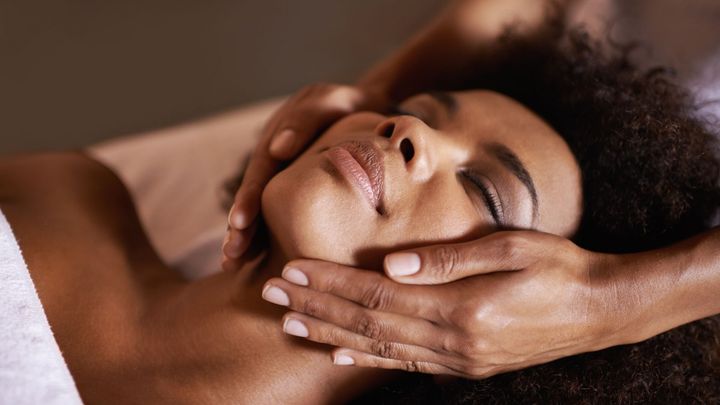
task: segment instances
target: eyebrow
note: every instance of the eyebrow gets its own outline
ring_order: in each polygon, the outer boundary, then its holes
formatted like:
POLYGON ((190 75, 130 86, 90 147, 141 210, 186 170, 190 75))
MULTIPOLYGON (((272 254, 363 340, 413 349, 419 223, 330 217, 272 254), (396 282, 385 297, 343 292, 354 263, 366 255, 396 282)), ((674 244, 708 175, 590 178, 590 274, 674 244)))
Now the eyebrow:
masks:
POLYGON ((453 116, 456 112, 458 108, 458 103, 455 97, 451 94, 446 92, 440 91, 433 91, 426 93, 431 97, 441 104, 448 112, 450 116, 453 116))
POLYGON ((493 143, 487 146, 487 150, 503 164, 506 168, 510 170, 527 189, 531 197, 533 208, 533 222, 537 219, 538 211, 538 198, 535 186, 531 176, 521 161, 515 153, 506 146, 498 143, 493 143))

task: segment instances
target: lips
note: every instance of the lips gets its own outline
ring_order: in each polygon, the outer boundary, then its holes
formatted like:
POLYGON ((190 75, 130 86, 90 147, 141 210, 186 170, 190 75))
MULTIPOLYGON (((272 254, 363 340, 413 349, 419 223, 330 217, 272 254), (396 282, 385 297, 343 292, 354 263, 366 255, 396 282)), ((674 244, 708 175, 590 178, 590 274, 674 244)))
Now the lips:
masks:
POLYGON ((384 166, 381 153, 371 142, 351 141, 330 148, 327 153, 331 162, 346 179, 363 193, 370 204, 379 212, 383 212, 382 201, 384 189, 384 166))

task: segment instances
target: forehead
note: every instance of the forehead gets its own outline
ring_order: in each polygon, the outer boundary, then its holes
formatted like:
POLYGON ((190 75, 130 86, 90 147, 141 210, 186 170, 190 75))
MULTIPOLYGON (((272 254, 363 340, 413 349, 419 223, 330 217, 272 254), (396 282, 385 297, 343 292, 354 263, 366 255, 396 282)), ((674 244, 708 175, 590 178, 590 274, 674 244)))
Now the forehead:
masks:
POLYGON ((569 147, 560 135, 536 114, 518 102, 504 95, 492 91, 476 90, 451 94, 457 100, 457 108, 448 124, 448 130, 469 148, 479 154, 489 145, 502 144, 516 154, 532 178, 537 191, 538 201, 538 221, 536 225, 537 230, 568 236, 577 228, 582 208, 581 177, 578 165, 569 147))

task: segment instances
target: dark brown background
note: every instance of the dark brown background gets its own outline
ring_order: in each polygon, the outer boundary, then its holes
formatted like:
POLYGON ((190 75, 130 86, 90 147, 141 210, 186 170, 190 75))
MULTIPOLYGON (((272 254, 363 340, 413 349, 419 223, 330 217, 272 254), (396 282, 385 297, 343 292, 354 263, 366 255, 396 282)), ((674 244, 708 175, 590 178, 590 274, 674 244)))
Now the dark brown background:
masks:
MULTIPOLYGON (((305 84, 317 81, 347 82, 404 41, 450 0, 133 0, 101 1, 79 0, 0 0, 0 153, 28 150, 76 147, 110 137, 161 127, 207 115, 260 99, 291 93, 305 84)), ((604 22, 610 21, 610 32, 615 39, 637 39, 648 45, 638 52, 649 62, 668 64, 679 68, 680 78, 696 88, 706 90, 712 100, 720 97, 720 0, 580 0, 579 20, 593 22, 604 31, 604 22)))
POLYGON ((298 1, 286 0, 132 0, 110 1, 68 0, 0 0, 0 153, 28 150, 79 146, 108 137, 159 127, 213 113, 259 99, 290 93, 304 84, 316 81, 351 81, 372 63, 398 45, 427 20, 444 4, 445 0, 365 0, 359 1, 313 0, 298 1))

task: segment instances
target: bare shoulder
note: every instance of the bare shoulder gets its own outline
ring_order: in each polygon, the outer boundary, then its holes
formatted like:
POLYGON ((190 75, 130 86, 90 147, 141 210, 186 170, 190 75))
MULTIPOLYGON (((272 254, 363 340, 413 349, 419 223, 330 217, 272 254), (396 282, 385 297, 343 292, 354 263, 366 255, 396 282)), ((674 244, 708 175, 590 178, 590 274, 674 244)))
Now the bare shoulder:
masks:
POLYGON ((0 159, 0 200, 5 205, 11 205, 17 202, 34 206, 51 203, 56 197, 66 197, 82 191, 84 195, 89 192, 94 192, 100 195, 110 191, 121 192, 124 188, 115 175, 108 169, 94 160, 79 152, 64 152, 60 153, 43 153, 11 156, 0 159))
POLYGON ((81 277, 84 281, 117 280, 120 275, 127 281, 141 269, 157 269, 150 272, 162 271, 163 265, 148 242, 126 188, 114 173, 101 164, 79 152, 22 155, 0 159, 0 206, 12 227, 34 280, 42 296, 45 285, 52 286, 47 291, 57 290, 54 285, 65 283, 69 277, 81 277))
POLYGON ((53 153, 21 156, 0 159, 0 207, 12 226, 56 339, 83 395, 91 390, 97 380, 111 376, 136 352, 141 318, 150 293, 156 285, 167 285, 173 274, 158 258, 144 234, 128 192, 112 171, 81 153, 53 153))
POLYGON ((96 235, 101 232, 106 234, 131 231, 142 231, 131 228, 135 217, 133 204, 125 187, 115 174, 103 165, 79 152, 65 152, 22 155, 0 159, 0 203, 5 214, 11 218, 14 227, 46 227, 47 232, 63 227, 65 236, 72 236, 74 230, 87 232, 94 228, 91 233, 96 235))

